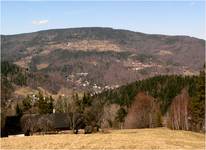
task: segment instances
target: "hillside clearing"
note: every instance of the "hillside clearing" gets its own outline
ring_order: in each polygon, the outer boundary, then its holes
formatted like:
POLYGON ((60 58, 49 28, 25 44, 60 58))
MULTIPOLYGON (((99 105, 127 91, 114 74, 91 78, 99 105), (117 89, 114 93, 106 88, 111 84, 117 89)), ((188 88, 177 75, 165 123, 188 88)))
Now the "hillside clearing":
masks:
POLYGON ((60 149, 81 149, 101 148, 112 149, 126 149, 124 148, 131 149, 184 149, 204 149, 205 143, 205 138, 204 134, 197 133, 188 131, 178 131, 170 130, 166 128, 156 128, 152 129, 136 129, 114 130, 108 130, 111 132, 107 134, 100 133, 90 134, 66 134, 38 136, 37 135, 29 137, 21 137, 1 138, 1 149, 60 149))

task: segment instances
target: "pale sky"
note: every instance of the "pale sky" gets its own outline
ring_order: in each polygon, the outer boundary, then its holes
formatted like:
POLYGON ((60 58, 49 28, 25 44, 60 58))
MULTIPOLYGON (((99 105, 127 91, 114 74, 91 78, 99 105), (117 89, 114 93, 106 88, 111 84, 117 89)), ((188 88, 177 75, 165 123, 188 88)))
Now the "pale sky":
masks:
POLYGON ((164 1, 129 1, 131 2, 123 1, 92 1, 88 2, 84 1, 83 2, 69 1, 32 1, 28 2, 24 1, 10 1, 1 1, 1 34, 14 34, 31 32, 48 29, 53 29, 77 27, 111 27, 117 29, 127 29, 135 31, 153 34, 182 35, 186 35, 205 39, 205 1, 170 1, 172 2, 164 1))

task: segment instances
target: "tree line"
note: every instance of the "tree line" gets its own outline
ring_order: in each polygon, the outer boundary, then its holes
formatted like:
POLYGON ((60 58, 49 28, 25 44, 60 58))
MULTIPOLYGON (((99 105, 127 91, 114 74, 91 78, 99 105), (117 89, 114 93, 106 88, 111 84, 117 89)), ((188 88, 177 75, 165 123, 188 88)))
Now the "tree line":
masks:
MULTIPOLYGON (((27 111, 32 108, 32 106, 37 108, 39 114, 47 114, 52 113, 53 109, 58 113, 62 113, 66 112, 71 113, 78 113, 83 114, 86 119, 87 123, 96 126, 101 127, 101 118, 104 112, 103 107, 106 105, 117 104, 121 107, 116 111, 115 121, 120 123, 120 127, 124 121, 127 114, 128 109, 130 108, 135 96, 140 92, 144 92, 148 95, 153 97, 160 107, 161 116, 165 115, 168 111, 173 100, 177 95, 181 93, 182 89, 187 89, 188 93, 191 98, 189 105, 189 113, 191 114, 192 128, 197 131, 204 126, 204 119, 205 109, 204 107, 205 91, 204 87, 205 75, 204 71, 201 71, 199 76, 192 76, 170 75, 162 75, 139 81, 126 85, 114 90, 109 90, 97 95, 92 96, 88 93, 84 93, 81 98, 77 93, 73 93, 71 97, 64 97, 60 96, 56 101, 50 96, 45 97, 40 93, 36 96, 37 102, 32 105, 32 100, 29 96, 24 99, 22 103, 22 107, 23 111, 27 111)), ((17 109, 19 112, 19 105, 17 109)))

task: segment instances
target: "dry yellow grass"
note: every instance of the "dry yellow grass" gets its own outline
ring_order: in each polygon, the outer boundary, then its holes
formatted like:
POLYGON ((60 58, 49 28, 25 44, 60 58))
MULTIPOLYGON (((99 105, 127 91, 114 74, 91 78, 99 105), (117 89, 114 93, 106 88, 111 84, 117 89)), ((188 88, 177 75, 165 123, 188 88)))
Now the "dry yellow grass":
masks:
POLYGON ((40 70, 48 67, 50 65, 46 63, 42 63, 37 65, 37 69, 40 70))
POLYGON ((26 97, 28 95, 26 94, 31 94, 35 92, 37 93, 38 92, 34 90, 29 87, 21 87, 15 90, 15 94, 26 97))
POLYGON ((1 138, 1 148, 4 149, 148 149, 173 149, 171 150, 178 149, 192 149, 190 150, 199 149, 204 149, 204 138, 205 138, 204 134, 197 133, 186 131, 175 131, 164 128, 156 128, 154 129, 140 129, 118 130, 111 130, 111 133, 105 134, 101 133, 89 134, 77 134, 79 135, 71 134, 48 135, 42 136, 38 135, 29 137, 21 137, 1 138))

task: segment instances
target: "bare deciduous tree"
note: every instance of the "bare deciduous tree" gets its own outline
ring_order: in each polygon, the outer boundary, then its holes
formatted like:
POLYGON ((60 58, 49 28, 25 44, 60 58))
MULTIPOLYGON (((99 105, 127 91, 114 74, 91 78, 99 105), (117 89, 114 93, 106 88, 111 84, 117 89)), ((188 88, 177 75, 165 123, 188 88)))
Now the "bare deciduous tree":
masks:
POLYGON ((140 128, 151 127, 155 127, 160 126, 161 122, 160 123, 161 119, 159 119, 160 111, 158 103, 157 103, 153 97, 149 96, 148 96, 144 93, 140 92, 142 93, 139 93, 135 96, 134 101, 130 108, 128 110, 128 114, 126 118, 125 119, 125 124, 124 122, 125 128, 140 128))
POLYGON ((188 119, 189 118, 188 111, 188 106, 190 98, 189 97, 188 92, 184 89, 180 92, 182 93, 174 98, 170 107, 169 115, 168 120, 167 126, 173 129, 176 129, 189 130, 189 126, 188 119))

